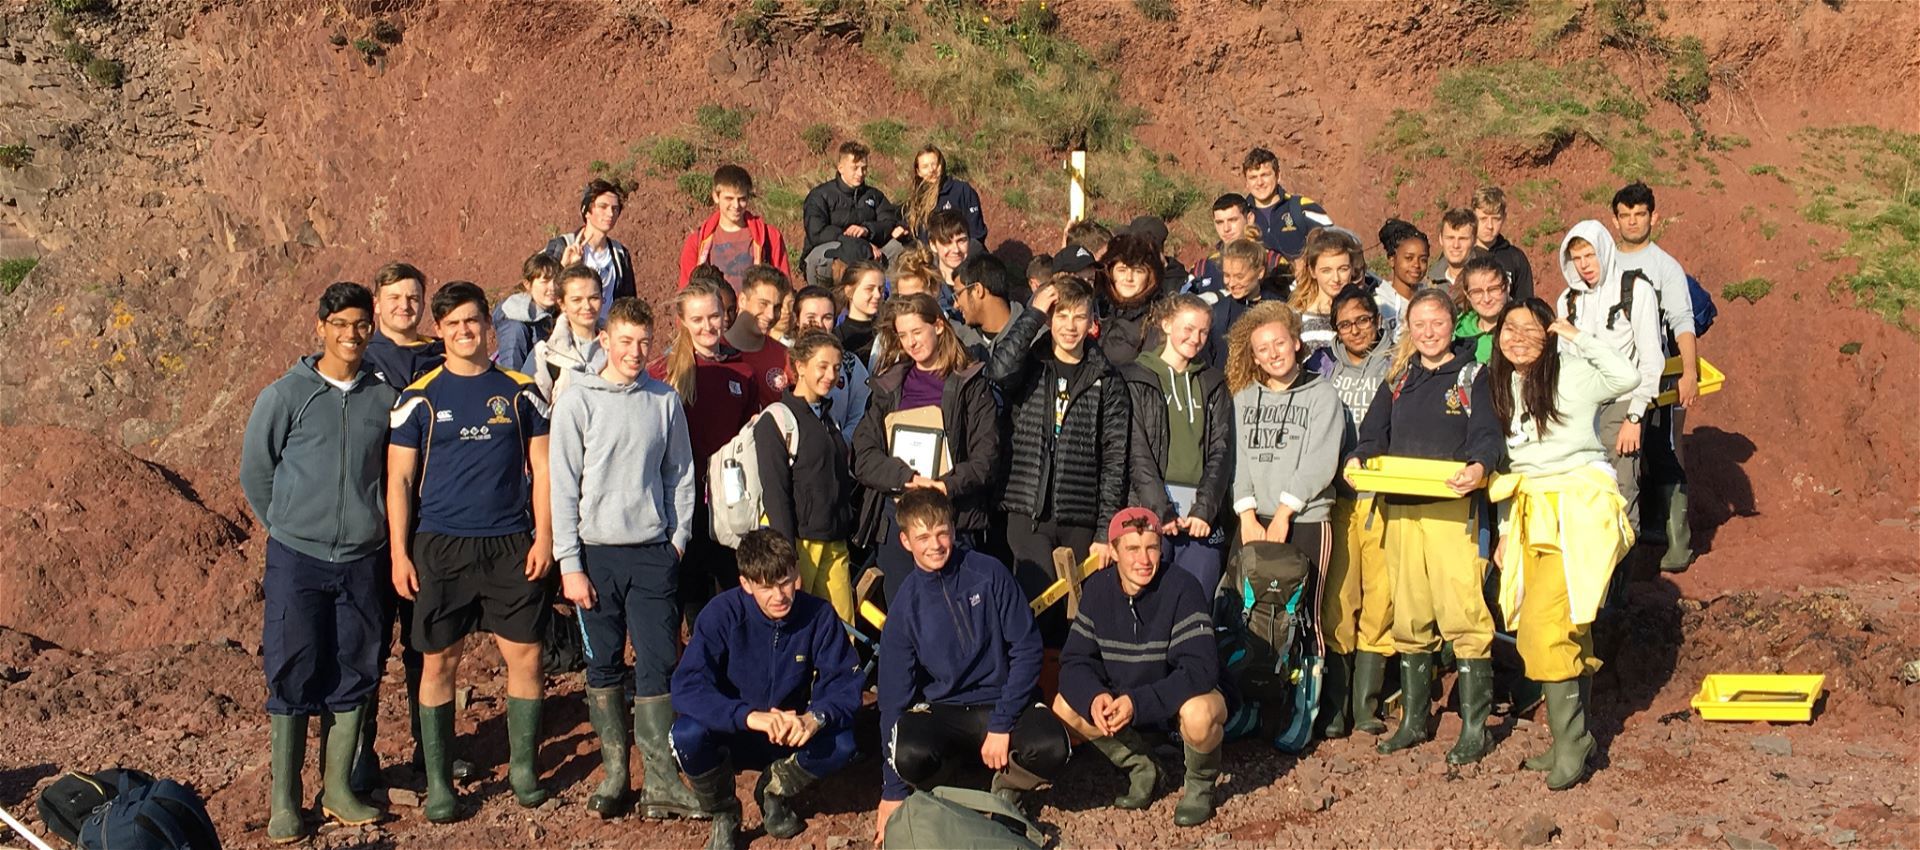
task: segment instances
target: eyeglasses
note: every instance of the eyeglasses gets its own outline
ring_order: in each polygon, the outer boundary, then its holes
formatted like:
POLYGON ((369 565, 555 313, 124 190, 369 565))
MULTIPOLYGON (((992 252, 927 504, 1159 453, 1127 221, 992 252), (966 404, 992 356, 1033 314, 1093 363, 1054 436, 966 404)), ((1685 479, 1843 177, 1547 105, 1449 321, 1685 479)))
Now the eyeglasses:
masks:
POLYGON ((1335 323, 1336 331, 1345 332, 1364 329, 1373 326, 1376 320, 1372 315, 1365 315, 1352 319, 1335 323))
POLYGON ((345 331, 350 329, 362 333, 369 333, 373 327, 372 322, 366 320, 356 321, 350 321, 335 319, 328 319, 325 323, 332 329, 336 331, 345 331))
POLYGON ((1505 287, 1488 287, 1486 288, 1476 288, 1467 290, 1467 295, 1471 298, 1478 299, 1505 295, 1505 287))

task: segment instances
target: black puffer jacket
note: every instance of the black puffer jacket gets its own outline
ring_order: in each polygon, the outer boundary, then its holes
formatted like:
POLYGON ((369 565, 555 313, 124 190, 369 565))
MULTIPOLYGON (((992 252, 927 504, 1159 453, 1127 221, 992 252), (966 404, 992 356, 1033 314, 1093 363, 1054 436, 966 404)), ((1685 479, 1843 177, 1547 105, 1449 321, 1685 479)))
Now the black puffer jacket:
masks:
POLYGON ((1108 360, 1097 341, 1088 339, 1083 350, 1086 367, 1068 390, 1069 398, 1059 436, 1053 434, 1054 403, 1053 388, 1047 385, 1044 355, 1052 344, 1041 332, 1048 319, 1044 311, 1026 310, 1005 329, 1005 344, 995 349, 987 366, 988 377, 1000 388, 1012 421, 1011 464, 1001 508, 1038 519, 1051 508, 1051 519, 1058 524, 1094 528, 1098 542, 1106 541, 1106 526, 1112 515, 1125 506, 1131 399, 1124 380, 1108 360))
POLYGON ((902 223, 899 209, 878 189, 869 184, 851 188, 836 177, 814 187, 803 201, 803 222, 806 233, 802 257, 820 244, 839 241, 847 227, 858 223, 870 231, 864 238, 876 246, 883 246, 891 239, 890 232, 902 223))
POLYGON ((1121 305, 1107 297, 1101 297, 1098 310, 1099 346, 1111 362, 1118 364, 1132 363, 1159 335, 1157 327, 1150 327, 1149 316, 1163 296, 1158 291, 1134 305, 1121 305))
MULTIPOLYGON (((1168 461, 1170 433, 1167 420, 1166 379, 1136 360, 1119 368, 1132 398, 1132 434, 1128 460, 1129 490, 1128 504, 1151 508, 1164 522, 1177 518, 1167 494, 1164 473, 1168 461)), ((1206 412, 1202 478, 1197 487, 1190 514, 1214 526, 1225 511, 1234 468, 1234 412, 1231 394, 1227 392, 1223 372, 1209 366, 1198 371, 1199 408, 1206 412)))
MULTIPOLYGON (((955 530, 976 532, 986 530, 995 492, 1006 474, 996 403, 981 365, 974 362, 946 377, 940 403, 950 468, 941 478, 955 506, 955 530)), ((864 490, 854 541, 861 545, 873 545, 882 530, 884 500, 899 495, 915 474, 909 466, 889 453, 885 419, 897 409, 910 362, 904 360, 870 379, 869 407, 853 434, 853 474, 864 490)))

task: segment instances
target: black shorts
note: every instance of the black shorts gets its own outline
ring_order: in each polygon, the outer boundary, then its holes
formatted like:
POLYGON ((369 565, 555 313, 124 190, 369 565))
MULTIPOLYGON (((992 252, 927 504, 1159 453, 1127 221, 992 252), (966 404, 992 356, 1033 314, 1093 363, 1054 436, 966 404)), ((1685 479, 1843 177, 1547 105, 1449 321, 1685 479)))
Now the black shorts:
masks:
POLYGON ((515 643, 540 643, 551 611, 551 582, 544 580, 529 581, 525 575, 525 560, 534 538, 525 532, 493 537, 457 537, 424 532, 413 535, 412 552, 420 588, 413 607, 412 640, 421 652, 437 652, 452 646, 475 631, 485 631, 515 643))

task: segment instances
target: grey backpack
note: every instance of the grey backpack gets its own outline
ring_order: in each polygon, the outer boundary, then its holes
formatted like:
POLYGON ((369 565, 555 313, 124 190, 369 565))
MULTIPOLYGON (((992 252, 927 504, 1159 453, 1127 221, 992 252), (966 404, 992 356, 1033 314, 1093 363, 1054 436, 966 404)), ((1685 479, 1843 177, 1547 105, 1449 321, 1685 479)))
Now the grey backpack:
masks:
POLYGON ((886 823, 883 845, 889 850, 1041 850, 1045 838, 1032 821, 996 795, 979 790, 937 786, 930 792, 913 791, 886 823))

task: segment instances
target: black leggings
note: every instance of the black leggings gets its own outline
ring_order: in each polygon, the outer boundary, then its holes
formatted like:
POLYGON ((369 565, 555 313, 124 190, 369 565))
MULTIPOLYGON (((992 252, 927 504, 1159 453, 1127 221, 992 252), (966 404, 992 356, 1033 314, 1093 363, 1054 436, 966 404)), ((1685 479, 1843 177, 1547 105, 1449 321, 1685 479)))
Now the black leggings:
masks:
MULTIPOLYGON (((913 710, 901 715, 892 732, 891 759, 896 773, 907 783, 922 790, 954 783, 954 776, 985 771, 979 752, 987 734, 992 705, 966 706, 934 704, 923 710, 913 710)), ((1065 730, 1046 707, 1036 704, 1025 709, 1011 729, 1009 751, 1012 762, 1042 780, 1051 781, 1066 763, 1071 748, 1065 730)))

